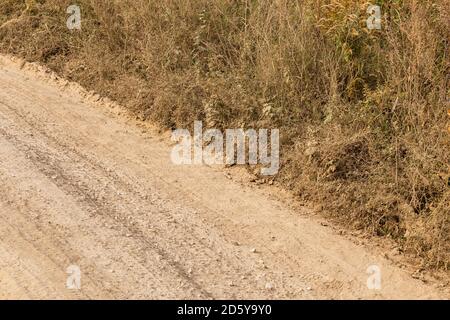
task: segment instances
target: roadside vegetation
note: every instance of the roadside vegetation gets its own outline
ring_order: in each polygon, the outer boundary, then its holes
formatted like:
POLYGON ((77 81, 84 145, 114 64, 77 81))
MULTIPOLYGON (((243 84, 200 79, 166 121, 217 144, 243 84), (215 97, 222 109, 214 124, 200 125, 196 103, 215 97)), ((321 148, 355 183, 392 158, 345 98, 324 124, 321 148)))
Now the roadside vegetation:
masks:
POLYGON ((137 0, 106 1, 102 0, 76 0, 82 12, 82 30, 68 30, 66 8, 75 2, 62 0, 2 0, 0 4, 0 51, 44 63, 65 77, 129 107, 138 117, 155 122, 166 128, 190 128, 197 119, 214 128, 279 128, 281 135, 281 171, 274 179, 306 202, 320 204, 324 213, 355 229, 396 240, 403 251, 416 255, 425 267, 448 270, 450 258, 450 181, 449 76, 450 2, 445 0, 375 0, 371 2, 356 0, 263 1, 247 0, 173 0, 159 1, 137 0), (368 30, 366 24, 368 4, 381 5, 382 30, 368 30))

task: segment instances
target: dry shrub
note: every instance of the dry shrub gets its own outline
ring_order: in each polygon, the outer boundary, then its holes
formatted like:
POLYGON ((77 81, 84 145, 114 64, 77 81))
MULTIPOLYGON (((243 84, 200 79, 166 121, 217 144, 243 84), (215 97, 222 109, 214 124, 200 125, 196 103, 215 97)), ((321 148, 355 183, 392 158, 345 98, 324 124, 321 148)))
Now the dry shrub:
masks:
POLYGON ((323 203, 325 210, 353 228, 364 229, 370 233, 394 238, 407 250, 415 253, 431 266, 447 269, 449 262, 449 136, 446 111, 448 107, 449 41, 448 19, 450 6, 446 0, 426 1, 413 0, 377 1, 383 12, 382 30, 367 30, 366 23, 368 2, 363 0, 277 1, 195 0, 191 1, 169 0, 162 2, 139 0, 106 1, 98 0, 79 0, 83 17, 83 31, 71 31, 66 28, 66 9, 72 1, 49 0, 21 1, 3 0, 0 6, 0 24, 9 23, 0 29, 0 50, 36 61, 41 61, 70 79, 126 105, 141 118, 155 121, 166 127, 191 127, 194 120, 203 120, 210 126, 221 128, 242 127, 279 127, 282 134, 282 170, 276 179, 304 199, 323 203))

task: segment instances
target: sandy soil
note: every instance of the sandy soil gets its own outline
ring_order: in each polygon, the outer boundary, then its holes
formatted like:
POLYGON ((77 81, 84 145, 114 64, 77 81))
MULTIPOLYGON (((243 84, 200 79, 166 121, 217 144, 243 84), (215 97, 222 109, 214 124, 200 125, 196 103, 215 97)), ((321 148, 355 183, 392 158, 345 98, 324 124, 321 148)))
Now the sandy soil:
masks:
POLYGON ((293 210, 289 205, 255 188, 237 183, 225 176, 222 169, 202 166, 175 166, 170 161, 171 148, 166 137, 149 128, 145 130, 123 114, 123 109, 113 104, 102 103, 97 96, 90 96, 77 86, 62 80, 40 67, 5 57, 0 57, 0 299, 99 299, 235 298, 256 299, 288 298, 310 299, 449 298, 436 285, 423 283, 364 245, 358 245, 311 217, 306 209, 293 210), (367 267, 378 264, 382 273, 382 290, 369 290, 367 286, 367 267), (75 264, 81 269, 81 290, 67 289, 67 268, 75 264))

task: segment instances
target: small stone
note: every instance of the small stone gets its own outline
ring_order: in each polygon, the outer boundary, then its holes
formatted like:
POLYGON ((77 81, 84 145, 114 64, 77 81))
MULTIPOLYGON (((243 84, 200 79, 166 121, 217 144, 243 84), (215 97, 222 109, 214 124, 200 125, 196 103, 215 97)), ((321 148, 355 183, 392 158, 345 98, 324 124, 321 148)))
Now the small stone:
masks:
POLYGON ((265 288, 265 289, 270 290, 274 289, 273 288, 272 284, 270 283, 266 283, 265 288))
POLYGON ((252 252, 250 253, 256 253, 257 252, 256 248, 252 248, 250 251, 252 252))
POLYGON ((390 253, 392 256, 396 256, 400 255, 401 252, 399 248, 396 248, 392 249, 390 253))

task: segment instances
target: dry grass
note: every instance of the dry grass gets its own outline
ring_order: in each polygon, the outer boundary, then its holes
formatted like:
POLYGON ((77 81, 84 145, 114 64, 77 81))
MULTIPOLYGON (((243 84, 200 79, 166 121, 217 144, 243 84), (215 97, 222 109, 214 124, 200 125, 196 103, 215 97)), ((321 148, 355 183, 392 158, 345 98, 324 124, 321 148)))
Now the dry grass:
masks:
POLYGON ((3 0, 0 6, 0 26, 9 20, 0 30, 0 47, 2 51, 22 56, 30 60, 43 62, 67 77, 127 105, 140 116, 170 128, 191 126, 194 120, 203 120, 214 127, 279 127, 282 134, 282 170, 276 179, 304 199, 322 203, 326 212, 353 228, 363 229, 371 233, 396 239, 405 251, 414 252, 426 266, 449 269, 450 246, 449 135, 448 128, 449 40, 448 17, 450 13, 449 2, 444 0, 429 1, 421 0, 375 1, 383 7, 383 30, 369 32, 365 26, 367 1, 334 0, 306 1, 279 0, 270 2, 221 0, 166 1, 126 0, 119 1, 79 0, 83 16, 83 31, 68 31, 65 25, 67 17, 65 10, 72 1, 47 0, 24 1, 3 0))

